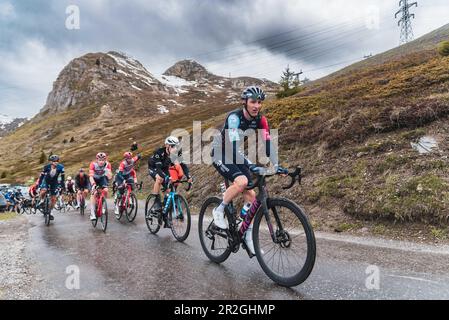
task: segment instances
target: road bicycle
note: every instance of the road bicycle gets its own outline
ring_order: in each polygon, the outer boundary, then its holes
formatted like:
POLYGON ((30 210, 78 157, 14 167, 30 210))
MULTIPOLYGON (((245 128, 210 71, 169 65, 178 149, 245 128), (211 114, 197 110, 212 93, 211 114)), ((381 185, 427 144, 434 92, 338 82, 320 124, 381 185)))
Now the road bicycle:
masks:
MULTIPOLYGON (((117 194, 117 197, 115 202, 115 206, 118 207, 118 214, 115 219, 120 220, 124 212, 126 217, 129 222, 133 222, 136 217, 138 209, 138 202, 137 197, 133 191, 133 185, 128 183, 124 180, 123 186, 123 190, 127 190, 121 194, 117 194)), ((136 185, 139 191, 142 187, 142 183, 136 185)))
POLYGON ((171 229, 173 235, 177 241, 184 242, 189 236, 191 225, 191 216, 189 207, 186 199, 181 195, 177 193, 177 188, 178 184, 188 184, 186 191, 190 191, 192 184, 187 180, 178 180, 174 181, 170 181, 167 187, 170 192, 165 197, 161 210, 154 210, 156 195, 150 194, 146 200, 145 211, 145 220, 149 231, 153 234, 157 234, 164 221, 166 226, 166 227, 171 229))
MULTIPOLYGON (((243 220, 232 202, 225 208, 225 216, 230 226, 226 231, 215 226, 212 211, 221 204, 222 199, 218 197, 210 197, 204 203, 200 211, 198 228, 201 245, 207 257, 212 261, 218 264, 223 262, 233 253, 239 252, 241 245, 252 259, 253 255, 242 240, 253 221, 252 236, 256 257, 261 267, 268 277, 281 286, 290 287, 296 286, 304 282, 310 274, 314 266, 316 254, 316 244, 313 229, 306 214, 302 208, 290 200, 283 198, 273 198, 269 197, 266 178, 282 173, 270 173, 265 170, 257 175, 257 182, 251 185, 248 189, 258 189, 256 200, 243 220)), ((287 186, 281 187, 285 190, 292 188, 297 180, 300 185, 302 176, 301 170, 298 166, 295 171, 287 174, 291 179, 291 183, 287 186)), ((225 190, 229 185, 229 181, 225 181, 225 190)))
POLYGON ((96 218, 95 220, 91 220, 93 227, 96 228, 99 219, 101 224, 103 233, 104 232, 106 232, 108 220, 108 212, 106 199, 105 194, 105 190, 104 192, 105 187, 95 186, 94 197, 95 195, 95 212, 96 218))

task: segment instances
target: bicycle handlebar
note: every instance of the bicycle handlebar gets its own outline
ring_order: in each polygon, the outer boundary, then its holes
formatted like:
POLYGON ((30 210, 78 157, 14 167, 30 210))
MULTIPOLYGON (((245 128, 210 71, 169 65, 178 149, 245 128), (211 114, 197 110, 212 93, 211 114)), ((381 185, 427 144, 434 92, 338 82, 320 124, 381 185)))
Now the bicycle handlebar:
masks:
MULTIPOLYGON (((282 186, 282 189, 286 190, 292 188, 297 180, 300 185, 302 181, 302 168, 298 166, 293 172, 290 172, 286 175, 291 178, 291 180, 290 184, 286 186, 282 186)), ((246 189, 248 190, 252 190, 259 186, 263 178, 268 177, 270 177, 276 175, 282 175, 282 173, 264 171, 262 174, 257 174, 258 178, 256 183, 246 189)))
POLYGON ((170 181, 170 184, 175 185, 173 184, 180 183, 184 184, 186 183, 188 184, 188 188, 187 186, 186 191, 190 191, 190 190, 192 186, 192 182, 190 182, 187 180, 178 180, 174 181, 170 181))

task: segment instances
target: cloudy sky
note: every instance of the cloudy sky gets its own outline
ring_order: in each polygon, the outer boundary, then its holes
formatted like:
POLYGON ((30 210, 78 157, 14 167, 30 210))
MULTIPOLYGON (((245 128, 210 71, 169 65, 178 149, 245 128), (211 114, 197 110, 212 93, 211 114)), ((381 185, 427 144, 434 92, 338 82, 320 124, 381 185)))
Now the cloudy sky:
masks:
MULTIPOLYGON (((286 65, 297 71, 302 70, 309 79, 316 79, 361 59, 366 55, 379 53, 399 45, 399 29, 393 15, 399 7, 397 0, 348 0, 140 0, 0 0, 0 113, 15 117, 23 116, 30 117, 37 113, 44 104, 53 82, 62 68, 74 58, 89 52, 116 50, 125 52, 142 62, 151 73, 160 74, 177 61, 187 58, 195 59, 214 73, 226 76, 248 75, 277 81, 286 65), (73 23, 71 5, 79 7, 79 28, 73 28, 73 23)), ((418 8, 412 8, 417 18, 412 22, 416 38, 449 22, 449 5, 446 0, 420 0, 418 8)))

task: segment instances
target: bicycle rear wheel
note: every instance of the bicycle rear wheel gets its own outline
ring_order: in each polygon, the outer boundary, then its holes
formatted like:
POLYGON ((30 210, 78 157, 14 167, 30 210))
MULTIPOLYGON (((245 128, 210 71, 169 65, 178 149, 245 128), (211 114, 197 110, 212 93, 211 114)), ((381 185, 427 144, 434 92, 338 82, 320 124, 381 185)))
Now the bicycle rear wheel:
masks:
POLYGON ((176 206, 172 206, 171 214, 168 215, 170 220, 171 229, 173 234, 177 241, 184 242, 188 237, 190 232, 191 224, 191 219, 190 210, 187 201, 183 196, 179 195, 175 195, 174 201, 176 206))
POLYGON ((137 198, 134 193, 131 193, 130 196, 128 205, 126 209, 126 217, 129 222, 133 222, 135 219, 137 214, 138 208, 138 203, 137 198))
POLYGON ((281 286, 290 287, 296 286, 304 282, 309 276, 314 266, 316 254, 316 244, 313 229, 303 209, 290 200, 284 199, 270 199, 267 201, 268 207, 268 218, 261 209, 255 218, 253 230, 253 238, 256 255, 259 262, 262 268, 269 278, 281 286), (275 242, 272 238, 271 231, 275 234, 275 242))
POLYGON ((145 218, 146 224, 149 230, 152 234, 157 234, 160 229, 161 225, 161 212, 155 213, 152 212, 152 208, 154 207, 156 196, 152 194, 150 194, 147 199, 146 201, 145 210, 145 218))
POLYGON ((229 245, 228 236, 226 232, 216 227, 213 223, 214 222, 212 211, 221 204, 221 200, 217 197, 211 197, 206 200, 202 206, 199 216, 198 229, 201 246, 207 257, 212 261, 218 264, 224 262, 228 258, 231 253, 231 249, 229 245))

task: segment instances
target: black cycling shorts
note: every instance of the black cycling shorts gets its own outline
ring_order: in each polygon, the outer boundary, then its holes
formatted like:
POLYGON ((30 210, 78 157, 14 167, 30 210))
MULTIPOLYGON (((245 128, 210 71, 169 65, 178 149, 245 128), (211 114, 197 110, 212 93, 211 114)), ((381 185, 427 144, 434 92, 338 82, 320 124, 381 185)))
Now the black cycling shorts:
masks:
POLYGON ((231 164, 226 164, 221 161, 216 161, 218 162, 213 162, 213 165, 218 172, 226 179, 232 182, 234 182, 235 179, 240 176, 246 176, 249 182, 252 179, 250 170, 249 169, 246 164, 237 164, 229 163, 231 164))

